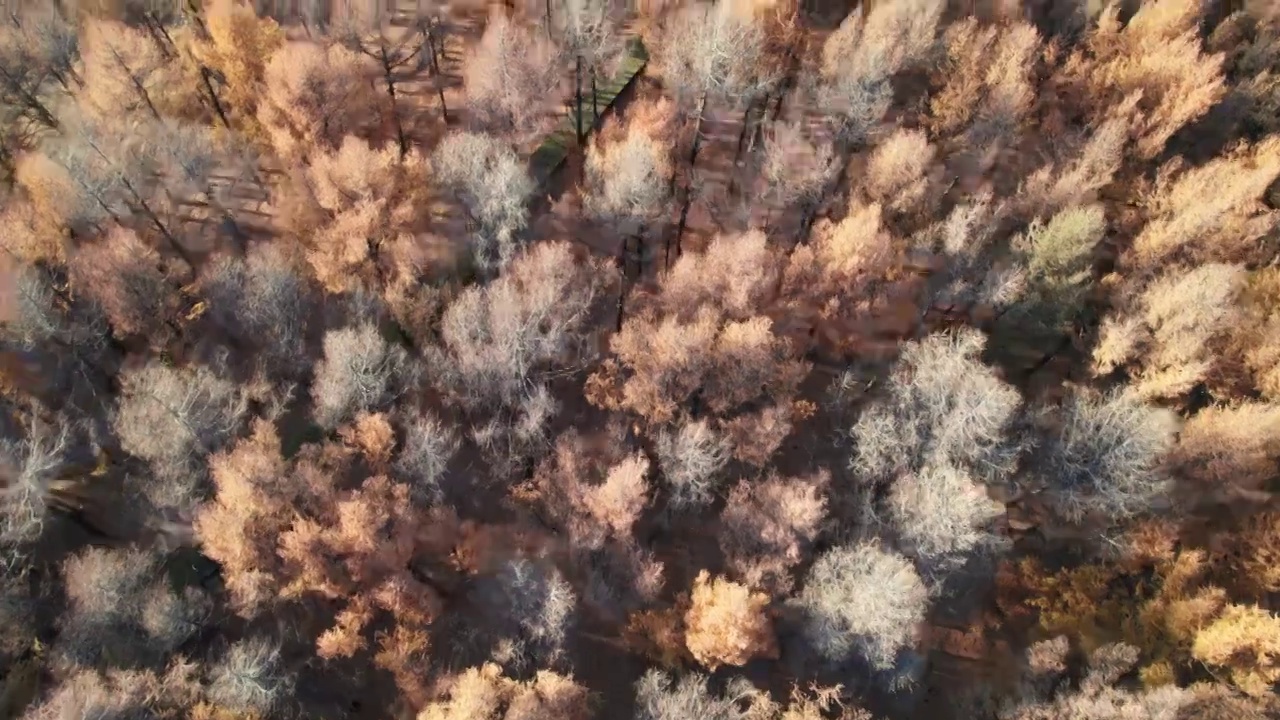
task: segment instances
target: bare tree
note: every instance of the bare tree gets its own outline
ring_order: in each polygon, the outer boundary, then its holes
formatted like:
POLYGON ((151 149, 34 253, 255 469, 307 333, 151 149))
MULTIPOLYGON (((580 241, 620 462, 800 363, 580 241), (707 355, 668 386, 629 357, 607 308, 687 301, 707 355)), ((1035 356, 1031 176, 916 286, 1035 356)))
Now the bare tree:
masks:
POLYGON ((1069 521, 1077 522, 1090 515, 1099 515, 1103 520, 1118 522, 1160 507, 1170 480, 1162 465, 1166 453, 1172 448, 1178 420, 1171 412, 1145 404, 1131 393, 1121 392, 1099 397, 1082 394, 1069 398, 1058 417, 1039 458, 1041 483, 1047 488, 1053 507, 1069 521))
POLYGON ((210 676, 209 697, 220 707, 237 712, 260 714, 266 716, 279 712, 289 699, 294 688, 294 679, 284 666, 279 643, 258 635, 232 644, 226 653, 211 669, 210 676))
POLYGON ((433 157, 434 168, 441 183, 455 189, 478 227, 480 242, 475 254, 483 267, 503 266, 514 256, 516 236, 528 223, 527 200, 534 188, 524 165, 510 148, 491 136, 469 132, 452 134, 440 143, 433 157))
POLYGON ((948 573, 958 569, 974 553, 993 551, 1003 546, 1003 540, 990 526, 1004 511, 1004 505, 989 498, 984 486, 973 479, 965 472, 953 466, 929 466, 899 479, 891 487, 888 503, 888 514, 902 541, 904 552, 916 558, 926 578, 935 582, 943 580, 948 573))
POLYGON ((766 134, 764 158, 761 172, 766 184, 768 198, 783 210, 798 204, 802 212, 801 237, 806 234, 826 189, 838 170, 831 143, 813 139, 800 123, 774 123, 766 134))
POLYGON ((221 256, 206 267, 199 281, 200 294, 208 301, 208 314, 225 332, 229 333, 240 343, 257 349, 259 359, 270 374, 285 378, 298 379, 309 370, 308 329, 315 308, 315 291, 297 266, 276 247, 256 245, 245 258, 221 256))
POLYGON ((575 619, 577 597, 558 569, 548 561, 518 558, 503 563, 495 574, 480 581, 472 592, 473 603, 482 611, 486 626, 483 634, 495 659, 517 671, 546 667, 558 660, 563 652, 567 634, 575 619))
POLYGON ((583 143, 586 136, 583 129, 583 71, 589 75, 591 86, 591 105, 593 122, 599 118, 597 99, 597 81, 600 74, 609 77, 623 51, 623 43, 619 28, 622 17, 622 7, 614 0, 562 0, 559 12, 553 15, 550 0, 546 0, 547 20, 554 27, 563 54, 574 59, 574 94, 577 141, 583 143))
POLYGON ((416 57, 426 49, 427 40, 419 31, 419 26, 399 27, 390 13, 384 12, 384 0, 355 0, 342 3, 340 13, 334 20, 334 33, 343 43, 373 60, 377 67, 387 94, 387 103, 396 135, 397 144, 402 158, 409 152, 410 140, 406 132, 398 93, 401 74, 413 64, 416 57))
POLYGON ((0 461, 3 467, 3 489, 0 493, 0 542, 10 553, 14 547, 32 542, 40 537, 48 520, 53 489, 58 484, 60 472, 68 467, 72 460, 73 442, 71 425, 64 421, 52 427, 36 420, 25 437, 0 439, 0 461))
POLYGON ((183 472, 195 461, 218 450, 236 434, 247 409, 245 398, 231 381, 219 377, 205 366, 171 367, 156 360, 146 365, 123 373, 121 377, 121 398, 114 422, 115 430, 125 450, 151 463, 159 473, 183 472))
POLYGON ((978 330, 966 329, 951 335, 937 334, 905 346, 882 398, 865 408, 851 430, 855 454, 850 467, 870 479, 883 478, 931 464, 963 466, 984 480, 996 480, 1009 471, 1017 460, 1021 447, 1012 427, 1021 403, 1018 391, 1002 382, 979 358, 986 339, 978 330))
POLYGON ((547 120, 546 101, 559 83, 555 50, 548 40, 529 27, 523 26, 508 17, 505 9, 494 6, 483 35, 463 65, 463 79, 470 105, 483 131, 498 135, 507 135, 520 142, 537 133, 547 120))
POLYGON ((330 331, 324 338, 324 358, 316 367, 312 394, 316 421, 325 428, 332 429, 355 416, 358 412, 381 409, 403 393, 411 384, 417 367, 402 347, 388 343, 373 324, 366 323, 353 327, 330 331))
POLYGON ((636 720, 754 720, 761 717, 761 710, 768 706, 768 700, 749 681, 741 677, 732 678, 722 694, 714 694, 707 686, 707 676, 697 673, 685 674, 677 679, 660 670, 650 669, 636 684, 636 720))
POLYGON ((599 139, 588 150, 585 171, 584 207, 592 216, 615 227, 625 237, 642 234, 645 229, 661 223, 669 211, 671 177, 670 142, 642 124, 632 121, 627 126, 624 137, 614 143, 599 139))
POLYGON ((40 377, 44 382, 29 388, 35 396, 80 404, 101 394, 113 370, 109 345, 109 326, 100 308, 76 298, 68 298, 55 284, 55 279, 43 268, 21 265, 14 270, 10 286, 12 304, 1 335, 6 346, 34 359, 40 368, 40 377))
MULTIPOLYGON (((165 204, 175 205, 161 179, 159 159, 146 137, 123 131, 104 122, 82 116, 67 118, 67 131, 59 142, 50 144, 46 151, 51 159, 64 169, 72 187, 81 196, 79 204, 98 207, 100 214, 119 222, 132 215, 155 231, 175 253, 193 270, 196 266, 195 257, 182 243, 175 229, 175 219, 164 212, 165 204)), ((211 171, 208 160, 202 160, 202 166, 211 171)))
MULTIPOLYGON (((14 131, 29 137, 43 130, 58 130, 60 125, 55 115, 57 95, 77 89, 79 79, 73 68, 78 56, 78 38, 74 27, 51 9, 28 6, 21 11, 13 11, 0 21, 0 96, 6 109, 13 113, 8 120, 14 131)), ((11 150, 5 164, 12 170, 13 151, 24 148, 26 144, 22 143, 11 150)))
POLYGON ((706 419, 682 423, 676 431, 662 430, 656 441, 656 451, 661 469, 670 489, 670 504, 673 509, 681 510, 705 506, 714 499, 717 488, 724 479, 720 474, 730 457, 728 440, 711 428, 706 419))
POLYGON ((424 504, 437 504, 444 498, 441 483, 447 466, 461 444, 456 432, 432 413, 415 414, 406 424, 404 441, 395 463, 395 468, 410 484, 415 500, 424 504))
POLYGON ((814 650, 828 663, 839 664, 856 656, 878 671, 893 668, 898 653, 915 642, 928 605, 928 592, 909 560, 874 544, 835 547, 817 559, 806 577, 804 587, 793 603, 804 615, 804 635, 814 650))
POLYGON ((577 258, 568 243, 539 243, 514 259, 505 274, 486 286, 469 286, 447 309, 440 325, 445 357, 439 365, 460 396, 470 405, 509 405, 553 373, 576 367, 589 356, 588 332, 611 274, 601 261, 577 258))
POLYGON ((143 550, 90 548, 68 559, 63 566, 69 609, 61 618, 61 630, 56 648, 62 661, 73 666, 93 667, 100 663, 126 667, 157 662, 198 631, 207 611, 207 598, 189 587, 180 595, 174 592, 163 575, 159 557, 143 550))
POLYGON ((692 137, 683 187, 680 218, 675 234, 676 255, 680 255, 680 244, 694 192, 694 172, 702 140, 702 124, 708 102, 714 99, 737 103, 755 97, 775 81, 774 67, 765 61, 767 40, 762 23, 743 13, 730 0, 720 0, 713 4, 688 5, 670 18, 656 52, 666 79, 676 90, 683 104, 691 104, 692 137))

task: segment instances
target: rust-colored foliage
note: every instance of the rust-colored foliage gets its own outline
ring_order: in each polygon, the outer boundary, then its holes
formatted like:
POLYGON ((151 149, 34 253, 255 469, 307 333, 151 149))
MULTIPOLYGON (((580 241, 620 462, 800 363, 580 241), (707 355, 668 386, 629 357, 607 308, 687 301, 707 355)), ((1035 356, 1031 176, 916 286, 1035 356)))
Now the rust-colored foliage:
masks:
POLYGON ((723 664, 742 665, 756 657, 777 657, 778 649, 768 612, 768 595, 752 592, 748 587, 720 578, 709 579, 709 574, 704 570, 696 577, 691 594, 690 606, 685 616, 686 635, 685 640, 691 655, 711 671, 723 664))

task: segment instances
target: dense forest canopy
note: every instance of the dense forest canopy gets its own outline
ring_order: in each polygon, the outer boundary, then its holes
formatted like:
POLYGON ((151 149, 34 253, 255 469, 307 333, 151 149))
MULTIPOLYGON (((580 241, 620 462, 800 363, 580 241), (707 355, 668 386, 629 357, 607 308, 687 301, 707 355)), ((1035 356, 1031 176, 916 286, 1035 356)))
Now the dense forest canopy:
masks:
POLYGON ((1280 717, 1280 10, 1272 0, 805 0, 503 0, 11 0, 0 22, 0 717, 28 720, 378 718, 429 720, 1257 720, 1280 717))

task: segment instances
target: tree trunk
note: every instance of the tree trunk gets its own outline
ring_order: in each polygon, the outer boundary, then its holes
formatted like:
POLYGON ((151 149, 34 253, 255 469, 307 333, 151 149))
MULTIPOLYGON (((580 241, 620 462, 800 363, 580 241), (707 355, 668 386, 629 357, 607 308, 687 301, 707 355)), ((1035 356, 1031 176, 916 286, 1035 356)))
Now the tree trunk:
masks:
POLYGON ((395 128, 399 150, 399 156, 402 161, 409 151, 409 144, 404 129, 399 110, 392 65, 384 44, 380 49, 379 58, 384 71, 384 79, 390 102, 392 118, 395 128))
POLYGON ((591 89, 592 97, 593 119, 593 124, 599 120, 599 114, 597 102, 597 78, 596 69, 593 67, 591 71, 591 89))
POLYGON ((552 41, 552 17, 551 0, 545 0, 546 29, 548 40, 552 41))
POLYGON ((584 138, 582 120, 582 84, 581 73, 582 59, 580 54, 575 59, 575 108, 576 128, 578 144, 582 145, 584 138))
POLYGON ((427 39, 431 56, 432 67, 432 71, 441 106, 442 116, 446 126, 449 122, 449 117, 443 89, 443 77, 440 71, 435 41, 434 36, 434 32, 428 32, 427 39))
POLYGON ((792 244, 792 251, 796 247, 807 242, 809 233, 816 215, 818 204, 814 203, 805 208, 802 220, 796 239, 792 244))
POLYGON ((699 150, 700 150, 701 138, 700 132, 708 99, 705 93, 700 98, 698 104, 695 118, 693 135, 689 160, 689 169, 690 173, 694 168, 699 150))
POLYGON ((202 65, 200 71, 203 84, 217 114, 224 126, 229 129, 230 125, 224 109, 218 97, 210 79, 210 70, 206 67, 202 65))
POLYGON ((755 101, 753 100, 746 105, 742 121, 742 126, 737 143, 733 164, 736 166, 741 157, 746 138, 751 124, 751 116, 755 106, 755 101))
POLYGON ((692 200, 692 191, 687 189, 684 199, 676 232, 674 245, 675 249, 675 258, 678 259, 682 253, 682 236, 686 227, 688 214, 692 200))

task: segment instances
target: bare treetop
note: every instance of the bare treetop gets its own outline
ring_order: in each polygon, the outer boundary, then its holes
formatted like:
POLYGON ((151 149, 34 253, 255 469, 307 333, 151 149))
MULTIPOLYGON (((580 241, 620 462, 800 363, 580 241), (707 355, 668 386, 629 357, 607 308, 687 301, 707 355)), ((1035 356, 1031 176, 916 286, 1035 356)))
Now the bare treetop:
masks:
POLYGON ((681 93, 697 102, 708 95, 733 101, 754 96, 774 81, 764 60, 767 41, 763 26, 737 12, 731 0, 720 0, 714 4, 698 4, 685 7, 669 20, 656 51, 666 79, 681 93))
POLYGON ((511 134, 520 142, 537 131, 546 119, 546 98, 550 96, 559 83, 555 50, 543 35, 510 19, 503 10, 495 6, 491 14, 483 36, 463 64, 463 80, 475 116, 484 130, 500 135, 511 134))

